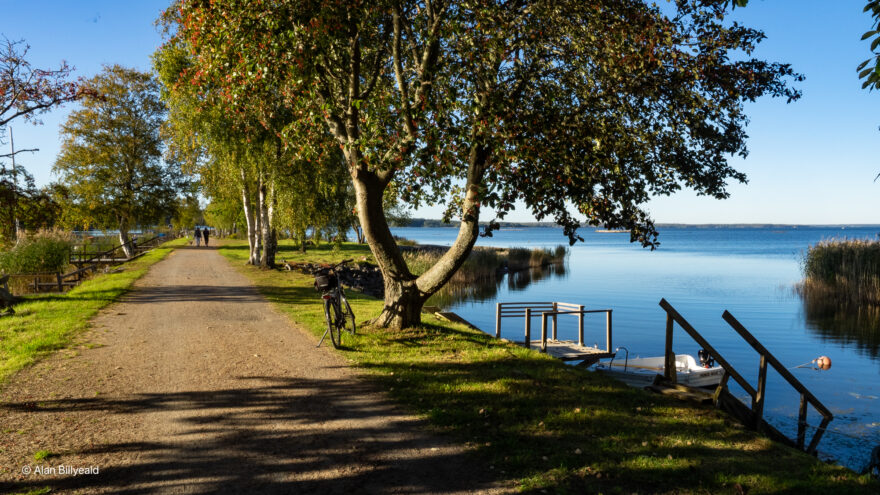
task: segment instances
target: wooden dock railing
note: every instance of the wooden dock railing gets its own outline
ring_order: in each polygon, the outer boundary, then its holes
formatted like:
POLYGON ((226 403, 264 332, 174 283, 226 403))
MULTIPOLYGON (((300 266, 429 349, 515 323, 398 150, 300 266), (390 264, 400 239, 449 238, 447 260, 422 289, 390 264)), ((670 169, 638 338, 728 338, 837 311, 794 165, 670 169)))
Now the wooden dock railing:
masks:
POLYGON ((822 436, 833 417, 832 413, 798 380, 738 321, 726 310, 721 317, 760 355, 757 387, 753 387, 715 348, 664 299, 660 299, 660 306, 667 312, 664 379, 674 384, 676 383, 675 356, 672 349, 674 324, 677 323, 724 368, 724 373, 715 393, 715 405, 727 409, 756 430, 763 430, 778 439, 814 455, 822 436), (797 438, 793 442, 762 419, 766 394, 767 364, 774 368, 800 395, 797 438), (805 448, 807 405, 811 405, 824 417, 809 443, 805 448), (743 410, 744 405, 728 391, 727 384, 731 376, 751 397, 751 410, 743 410))
POLYGON ((584 346, 584 315, 594 313, 606 313, 606 343, 605 350, 610 353, 612 338, 612 309, 585 310, 583 305, 559 302, 511 302, 511 303, 496 303, 496 321, 495 336, 500 339, 501 334, 501 323, 503 318, 524 318, 524 324, 525 336, 524 343, 526 347, 531 347, 531 328, 532 318, 540 316, 542 323, 542 349, 546 349, 547 337, 547 322, 549 317, 551 323, 551 340, 557 340, 558 335, 557 331, 558 315, 578 315, 578 346, 584 346))

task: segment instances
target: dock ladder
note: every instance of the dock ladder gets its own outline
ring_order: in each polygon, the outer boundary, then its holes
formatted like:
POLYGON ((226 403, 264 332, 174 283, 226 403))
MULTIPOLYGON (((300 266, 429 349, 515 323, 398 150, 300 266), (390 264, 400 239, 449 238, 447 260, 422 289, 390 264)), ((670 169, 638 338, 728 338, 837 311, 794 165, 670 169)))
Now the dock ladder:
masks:
POLYGON ((715 406, 728 412, 753 429, 761 431, 776 440, 814 455, 822 436, 833 417, 832 413, 797 379, 731 314, 725 310, 722 317, 760 356, 757 387, 754 387, 744 379, 740 373, 689 323, 664 298, 658 303, 667 312, 665 354, 664 380, 674 386, 676 381, 675 362, 675 355, 672 349, 674 323, 677 323, 723 367, 724 373, 714 395, 715 406), (766 395, 766 380, 768 363, 800 394, 797 437, 794 442, 763 420, 764 403, 766 395), (808 405, 812 405, 823 418, 809 444, 805 445, 808 405), (727 385, 731 377, 751 396, 751 408, 747 406, 729 392, 727 385))

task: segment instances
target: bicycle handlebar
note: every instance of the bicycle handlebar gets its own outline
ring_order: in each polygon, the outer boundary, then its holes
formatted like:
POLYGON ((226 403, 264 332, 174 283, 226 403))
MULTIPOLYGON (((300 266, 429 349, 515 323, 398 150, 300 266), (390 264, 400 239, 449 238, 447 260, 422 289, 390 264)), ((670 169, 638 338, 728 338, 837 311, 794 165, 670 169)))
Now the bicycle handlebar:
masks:
POLYGON ((351 262, 355 259, 346 259, 336 264, 322 267, 317 269, 312 270, 313 275, 323 271, 335 270, 337 268, 351 262))

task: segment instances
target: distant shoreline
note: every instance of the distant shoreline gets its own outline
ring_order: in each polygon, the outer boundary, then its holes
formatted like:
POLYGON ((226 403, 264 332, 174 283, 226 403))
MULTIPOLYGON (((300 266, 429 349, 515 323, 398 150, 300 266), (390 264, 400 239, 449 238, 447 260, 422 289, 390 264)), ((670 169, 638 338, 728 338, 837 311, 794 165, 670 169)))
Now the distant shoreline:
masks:
MULTIPOLYGON (((807 229, 826 228, 844 229, 851 228, 880 228, 880 224, 785 224, 763 223, 734 223, 726 224, 722 223, 706 224, 666 223, 656 223, 655 226, 660 229, 667 228, 690 228, 713 229, 750 229, 754 228, 767 229, 793 229, 803 228, 807 229)), ((440 219, 411 219, 408 225, 398 225, 395 227, 406 228, 458 228, 458 222, 443 223, 440 219)), ((552 222, 499 222, 500 228, 506 230, 534 228, 562 228, 552 222)), ((601 231, 608 231, 603 227, 584 225, 579 228, 601 231)), ((481 222, 481 227, 485 227, 489 223, 481 222)))

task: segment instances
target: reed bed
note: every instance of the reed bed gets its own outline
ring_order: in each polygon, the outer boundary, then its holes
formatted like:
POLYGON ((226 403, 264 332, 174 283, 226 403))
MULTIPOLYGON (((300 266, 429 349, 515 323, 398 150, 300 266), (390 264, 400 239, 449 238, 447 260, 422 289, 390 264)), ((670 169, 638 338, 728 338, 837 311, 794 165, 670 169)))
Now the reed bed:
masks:
POLYGON ((823 305, 834 306, 845 305, 868 306, 880 306, 880 240, 870 240, 834 239, 820 242, 814 246, 809 247, 803 262, 805 280, 799 289, 804 298, 816 306, 823 305))
MULTIPOLYGON (((462 284, 470 284, 491 281, 495 281, 505 268, 510 272, 515 272, 533 268, 563 263, 568 253, 568 249, 564 246, 558 246, 554 249, 535 249, 517 248, 503 249, 484 247, 475 247, 468 258, 450 281, 451 285, 462 284)), ((440 259, 445 251, 441 249, 425 248, 416 250, 405 252, 404 257, 412 273, 418 275, 424 273, 440 259)))

